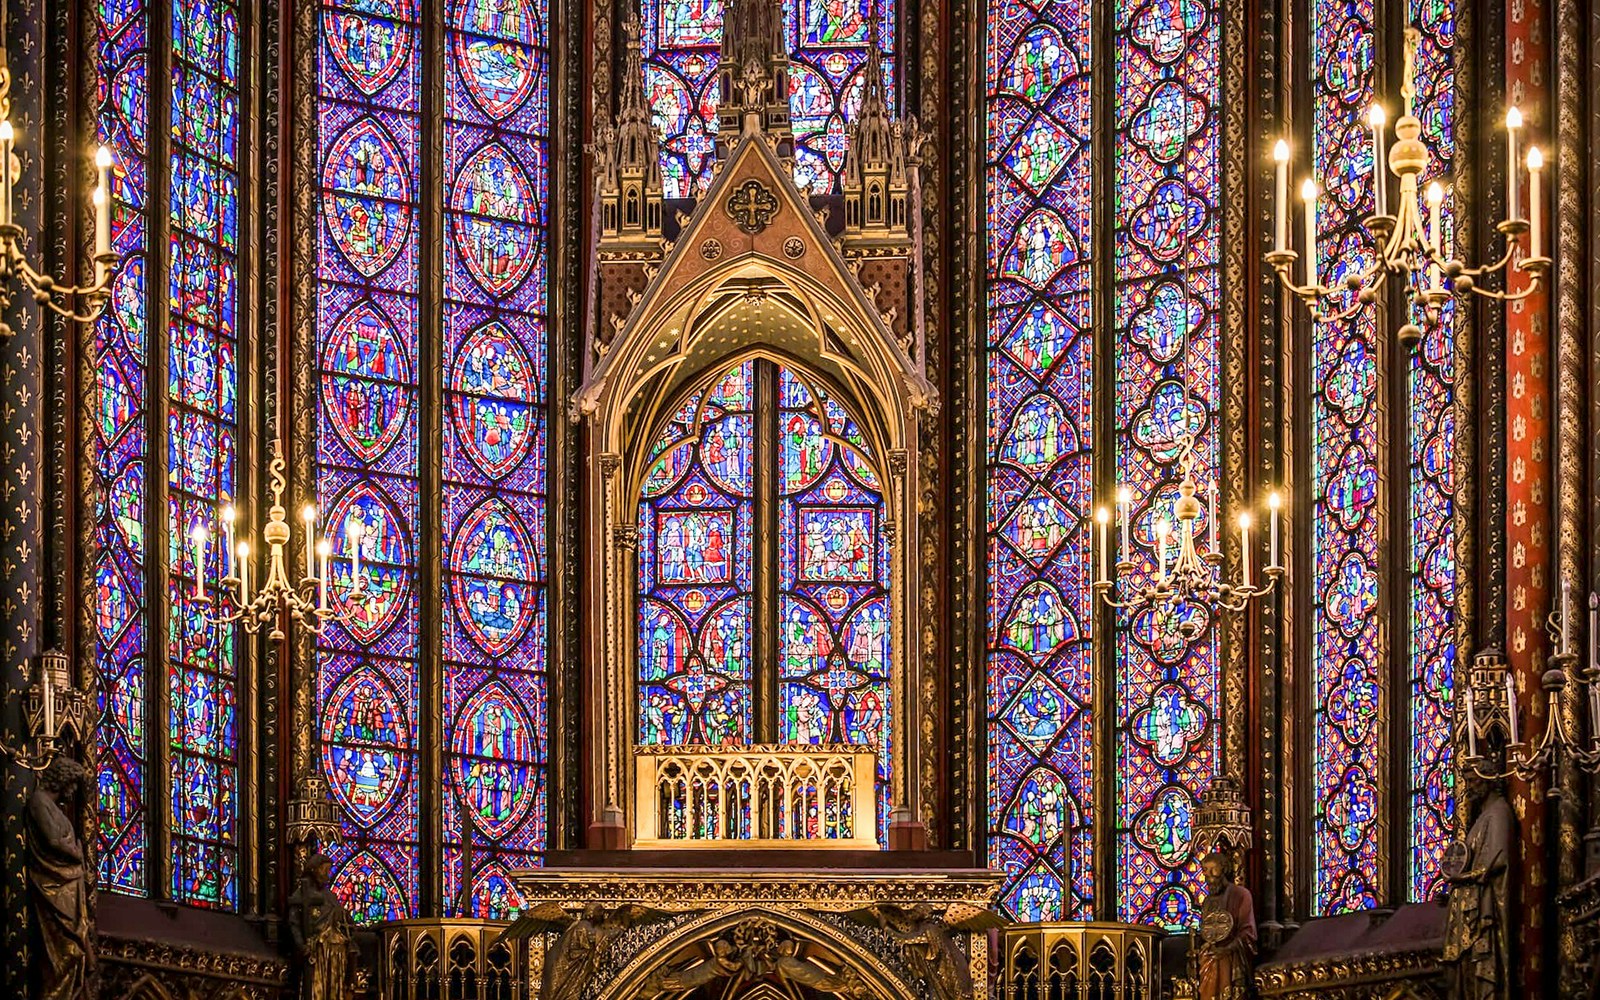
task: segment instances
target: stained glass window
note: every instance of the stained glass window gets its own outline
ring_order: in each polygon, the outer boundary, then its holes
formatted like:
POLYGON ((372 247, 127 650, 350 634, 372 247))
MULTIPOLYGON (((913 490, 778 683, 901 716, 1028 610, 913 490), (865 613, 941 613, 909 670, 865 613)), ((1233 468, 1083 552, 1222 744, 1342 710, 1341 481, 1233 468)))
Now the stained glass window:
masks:
MULTIPOLYGON (((1116 480, 1132 490, 1136 572, 1155 572, 1155 522, 1177 523, 1171 510, 1181 472, 1177 464, 1184 435, 1192 435, 1198 482, 1216 483, 1220 471, 1217 423, 1221 168, 1219 155, 1220 35, 1216 4, 1199 0, 1122 0, 1115 8, 1115 274, 1116 480)), ((1220 698, 1216 632, 1201 606, 1180 604, 1161 612, 1146 611, 1119 621, 1116 639, 1116 777, 1117 907, 1121 919, 1183 928, 1197 914, 1201 888, 1198 861, 1191 849, 1192 814, 1218 765, 1220 698)), ((1210 531, 1203 518, 1197 526, 1202 540, 1210 531)))
MULTIPOLYGON (((207 603, 195 598, 196 550, 189 540, 196 527, 215 527, 215 509, 234 494, 237 431, 237 266, 239 246, 239 26, 236 6, 217 0, 197 0, 172 4, 172 65, 167 432, 168 691, 170 700, 171 888, 174 900, 232 909, 238 904, 238 709, 233 627, 210 624, 207 603)), ((216 582, 223 574, 220 546, 208 546, 205 579, 216 582)))
MULTIPOLYGON (((1346 322, 1316 324, 1311 343, 1312 643, 1313 910, 1321 915, 1377 906, 1379 886, 1379 818, 1385 807, 1381 772, 1387 741, 1379 721, 1387 689, 1382 672, 1387 661, 1385 634, 1379 623, 1380 523, 1378 329, 1371 309, 1346 322)), ((1311 4, 1313 177, 1320 189, 1317 234, 1321 284, 1341 288, 1345 274, 1363 270, 1370 261, 1369 241, 1362 220, 1374 211, 1370 185, 1373 154, 1365 117, 1372 100, 1373 0, 1317 0, 1311 4)))
POLYGON ((149 11, 142 3, 105 0, 95 5, 99 19, 98 44, 95 55, 99 80, 97 130, 99 140, 118 151, 112 179, 113 247, 123 260, 105 317, 95 326, 95 348, 100 376, 100 405, 96 429, 99 486, 95 618, 95 653, 104 722, 97 729, 100 884, 114 891, 140 893, 148 891, 146 861, 150 832, 145 803, 149 764, 146 722, 150 685, 145 666, 149 640, 146 542, 149 379, 146 357, 150 208, 148 199, 149 113, 148 103, 149 11))
POLYGON ((987 707, 989 864, 1005 873, 999 904, 1017 920, 1090 919, 1097 889, 1094 866, 1094 705, 1098 689, 1093 676, 1089 518, 1091 510, 1094 399, 1091 288, 1092 206, 1092 4, 1079 0, 989 5, 986 115, 988 420, 987 509, 988 603, 987 707))
POLYGON ((778 490, 779 740, 798 743, 847 743, 878 748, 879 826, 886 829, 889 804, 891 607, 889 591, 889 546, 885 543, 882 486, 859 429, 841 406, 797 372, 783 367, 778 374, 778 490))
MULTIPOLYGON (((882 19, 881 40, 888 93, 894 94, 895 0, 787 0, 785 11, 791 58, 790 89, 791 119, 796 139, 796 179, 803 185, 810 181, 818 192, 833 190, 843 168, 847 123, 859 108, 868 40, 868 17, 875 11, 882 19)), ((646 0, 641 4, 647 97, 663 143, 662 161, 665 192, 667 198, 688 198, 709 183, 717 129, 716 71, 720 56, 724 0, 646 0)))
POLYGON ((786 27, 791 40, 790 99, 791 122, 796 140, 796 181, 803 186, 809 183, 819 192, 831 191, 839 183, 847 144, 846 124, 859 109, 864 85, 863 73, 869 39, 870 17, 881 17, 886 94, 894 95, 894 30, 896 7, 894 0, 792 0, 785 5, 786 27))
MULTIPOLYGON (((95 331, 100 407, 96 424, 99 481, 95 619, 102 722, 97 732, 100 873, 106 888, 225 910, 238 907, 239 717, 233 630, 208 623, 190 536, 196 526, 214 527, 216 506, 235 494, 235 451, 240 421, 237 312, 239 233, 239 28, 237 6, 218 0, 191 0, 170 4, 170 20, 158 24, 145 4, 126 2, 97 4, 98 139, 113 149, 113 247, 121 257, 110 307, 95 331), (170 46, 170 87, 151 93, 149 69, 153 45, 170 46), (158 827, 169 832, 171 849, 152 876, 149 850, 158 827), (164 650, 162 674, 149 674, 153 643, 164 650), (164 420, 159 453, 149 436, 157 420, 164 420), (163 718, 168 731, 151 739, 147 724, 163 718), (151 196, 155 177, 163 179, 164 206, 151 196), (151 295, 163 285, 168 293, 164 313, 151 295), (166 775, 157 783, 149 770, 162 764, 166 775), (167 124, 164 135, 151 130, 156 118, 167 124), (163 623, 165 636, 152 636, 153 623, 163 623)), ((204 576, 213 582, 221 576, 222 555, 213 545, 204 576)))
POLYGON ((640 511, 639 682, 639 742, 650 745, 749 743, 752 738, 753 575, 752 534, 755 513, 754 366, 748 362, 733 369, 708 391, 688 400, 660 436, 645 477, 640 511))
POLYGON ((346 841, 336 852, 335 886, 363 922, 415 915, 424 879, 437 888, 446 914, 506 919, 521 906, 509 873, 538 863, 547 839, 546 480, 549 133, 548 11, 539 3, 455 0, 444 8, 395 2, 324 5, 319 95, 321 159, 319 488, 333 541, 335 578, 350 580, 355 544, 375 592, 347 628, 332 629, 321 645, 319 696, 323 766, 345 813, 346 841), (422 802, 440 810, 444 848, 438 860, 419 859, 422 802), (420 249, 425 228, 440 233, 439 286, 427 287, 420 249), (443 64, 423 59, 424 20, 442 17, 443 64), (418 504, 424 468, 440 469, 438 511, 418 504), (442 775, 423 774, 417 748, 435 739, 443 750, 442 775), (424 610, 436 602, 442 627, 439 639, 418 634, 424 610), (439 455, 425 455, 420 428, 440 426, 439 455), (421 178, 437 175, 438 190, 424 190, 421 178), (424 304, 442 319, 423 326, 424 304), (437 721, 418 708, 438 704, 437 721), (437 376, 421 366, 437 357, 437 376))
MULTIPOLYGON (((1409 365, 1410 569, 1411 636, 1410 861, 1409 896, 1417 901, 1439 897, 1444 887, 1439 865, 1451 835, 1455 791, 1451 726, 1456 654, 1454 635, 1455 578, 1452 463, 1454 423, 1454 368, 1455 303, 1449 299, 1438 324, 1422 324, 1425 334, 1409 365)), ((1431 169, 1423 183, 1438 177, 1447 185, 1455 154, 1454 70, 1455 6, 1451 0, 1410 0, 1409 17, 1419 32, 1416 110, 1431 157, 1431 169)), ((1453 197, 1446 195, 1445 245, 1453 242, 1453 197)))
POLYGON ((748 362, 733 367, 708 389, 691 395, 658 436, 644 478, 640 505, 638 735, 641 744, 743 744, 766 738, 787 743, 850 743, 878 748, 879 827, 886 830, 891 738, 889 556, 878 468, 854 418, 814 380, 795 369, 748 362), (776 524, 776 554, 758 551, 752 535, 763 522, 776 524), (757 689, 776 690, 775 718, 759 719, 754 710, 757 689), (754 623, 765 617, 776 646, 766 653, 759 648, 754 623), (776 582, 775 605, 759 581, 776 582), (763 447, 775 450, 776 463, 760 451, 763 447))
POLYGON ((332 576, 340 587, 349 587, 358 557, 371 593, 347 625, 331 625, 319 643, 317 692, 322 766, 344 815, 344 842, 327 849, 336 866, 333 884, 359 921, 413 917, 420 884, 418 725, 420 720, 418 559, 419 205, 422 76, 416 6, 408 0, 389 3, 323 6, 318 79, 320 178, 317 491, 332 545, 332 576))
POLYGON ((545 12, 537 3, 461 0, 450 7, 445 78, 445 338, 447 366, 443 536, 451 542, 444 559, 445 642, 444 739, 457 808, 445 810, 444 896, 449 907, 466 897, 471 915, 503 920, 520 905, 508 871, 534 865, 546 842, 546 583, 545 456, 549 94, 545 12))

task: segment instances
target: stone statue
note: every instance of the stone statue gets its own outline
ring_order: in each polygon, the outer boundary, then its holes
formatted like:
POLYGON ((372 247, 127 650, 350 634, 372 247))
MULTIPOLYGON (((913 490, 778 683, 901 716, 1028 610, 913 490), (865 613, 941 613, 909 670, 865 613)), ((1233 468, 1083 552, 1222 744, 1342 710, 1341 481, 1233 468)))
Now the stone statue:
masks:
POLYGON ((1208 894, 1201 906, 1198 942, 1191 954, 1192 973, 1198 1000, 1244 1000, 1248 991, 1257 938, 1252 896, 1248 889, 1235 882, 1232 859, 1222 852, 1211 852, 1200 863, 1208 894))
POLYGON ((918 981, 928 983, 937 1000, 956 1000, 971 996, 973 991, 968 958, 956 944, 955 932, 987 930, 1004 924, 1005 920, 991 910, 952 907, 944 913, 927 903, 908 908, 889 904, 878 904, 845 914, 857 922, 886 929, 898 944, 908 969, 918 981))
POLYGON ((80 810, 88 801, 89 780, 85 767, 67 756, 57 756, 39 775, 26 809, 27 851, 27 885, 43 948, 38 984, 40 1000, 88 1000, 95 943, 89 912, 88 885, 80 827, 80 810))
POLYGON ((329 889, 333 862, 326 856, 318 852, 307 860, 301 879, 288 901, 288 924, 301 975, 301 995, 304 1000, 345 1000, 357 958, 353 922, 342 901, 329 889))
POLYGON ((608 908, 598 903, 590 903, 577 915, 570 914, 554 903, 548 903, 522 914, 517 926, 545 932, 560 930, 560 935, 546 953, 540 1000, 579 1000, 597 975, 613 941, 627 929, 669 917, 666 912, 632 904, 625 904, 608 908))
POLYGON ((1474 817, 1465 840, 1453 843, 1447 850, 1441 867, 1450 885, 1443 958, 1450 973, 1450 996, 1456 1000, 1493 1000, 1512 996, 1508 915, 1508 871, 1514 827, 1513 813, 1497 784, 1471 773, 1466 775, 1464 793, 1466 814, 1474 817))

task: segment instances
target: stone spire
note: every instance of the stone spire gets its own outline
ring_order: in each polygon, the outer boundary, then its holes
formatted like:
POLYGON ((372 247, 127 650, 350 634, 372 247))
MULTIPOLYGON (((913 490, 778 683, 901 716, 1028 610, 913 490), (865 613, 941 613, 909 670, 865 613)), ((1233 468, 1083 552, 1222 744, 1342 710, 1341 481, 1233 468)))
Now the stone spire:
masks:
POLYGON ((718 154, 723 157, 746 129, 763 132, 777 147, 781 159, 789 160, 793 154, 793 138, 790 120, 789 83, 790 60, 784 34, 785 26, 783 0, 728 0, 724 8, 722 53, 719 68, 720 103, 718 109, 718 154))
POLYGON ((863 94, 859 111, 849 127, 849 138, 842 181, 845 204, 847 234, 904 235, 907 226, 908 144, 916 129, 891 116, 884 78, 881 15, 875 5, 869 16, 869 41, 864 68, 863 94))
POLYGON ((602 204, 602 238, 611 241, 633 242, 659 239, 662 225, 663 184, 657 137, 645 95, 641 28, 637 15, 630 15, 623 24, 627 57, 622 78, 617 122, 603 131, 611 150, 600 158, 600 196, 602 204))

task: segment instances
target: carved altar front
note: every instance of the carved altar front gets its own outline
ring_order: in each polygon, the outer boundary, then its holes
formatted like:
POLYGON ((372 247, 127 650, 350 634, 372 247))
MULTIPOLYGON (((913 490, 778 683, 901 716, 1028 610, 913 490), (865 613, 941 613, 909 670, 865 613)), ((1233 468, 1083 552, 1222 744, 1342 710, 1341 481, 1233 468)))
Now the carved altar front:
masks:
POLYGON ((988 929, 999 922, 989 908, 998 890, 999 874, 963 867, 938 867, 967 861, 959 855, 929 854, 923 868, 888 868, 867 863, 838 868, 839 852, 820 858, 784 857, 770 866, 708 870, 692 851, 592 855, 595 866, 556 866, 520 873, 516 879, 528 907, 504 937, 524 949, 532 996, 545 1000, 686 1000, 703 997, 835 997, 931 1000, 990 997, 988 929), (642 867, 625 863, 631 857, 663 866, 642 867))

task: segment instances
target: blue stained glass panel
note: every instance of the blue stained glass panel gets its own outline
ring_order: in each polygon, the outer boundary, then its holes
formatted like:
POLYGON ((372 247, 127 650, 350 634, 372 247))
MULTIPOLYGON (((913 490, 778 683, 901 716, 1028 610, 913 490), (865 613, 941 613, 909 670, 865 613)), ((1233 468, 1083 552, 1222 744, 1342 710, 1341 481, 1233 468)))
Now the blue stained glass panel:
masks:
POLYGON ((112 246, 122 260, 106 314, 94 328, 94 349, 100 380, 100 404, 95 423, 98 489, 94 656, 104 722, 97 728, 100 885, 112 891, 142 895, 150 891, 147 864, 151 816, 146 804, 150 743, 146 724, 150 683, 145 664, 149 645, 147 576, 148 461, 147 410, 150 403, 146 354, 150 209, 146 185, 149 148, 149 11, 145 3, 105 0, 93 6, 99 32, 94 57, 99 82, 96 120, 98 140, 117 151, 111 182, 113 217, 112 246))
POLYGON ((447 7, 444 144, 445 238, 443 250, 445 308, 444 479, 442 600, 444 604, 444 743, 447 762, 443 891, 447 913, 508 917, 519 904, 506 872, 539 864, 546 845, 548 724, 546 665, 546 464, 549 152, 549 62, 547 10, 531 0, 458 0, 447 7))
POLYGON ((328 850, 335 863, 334 887, 361 923, 415 916, 421 881, 418 749, 419 559, 417 546, 419 451, 419 199, 422 81, 418 8, 409 0, 377 4, 327 3, 322 6, 318 70, 319 210, 316 490, 332 549, 331 574, 338 590, 352 585, 357 559, 368 584, 368 600, 353 608, 349 621, 330 626, 319 640, 317 698, 321 765, 343 814, 344 841, 328 850))
POLYGON ((1096 901, 1094 769, 1096 765, 1089 532, 1094 425, 1091 275, 1092 4, 1075 0, 990 5, 986 36, 987 342, 987 629, 988 863, 1004 873, 999 905, 1012 918, 1025 921, 1091 919, 1096 901))
MULTIPOLYGON (((1387 743, 1382 725, 1388 691, 1382 668, 1387 661, 1385 634, 1379 622, 1382 498, 1378 483, 1380 408, 1376 371, 1379 331, 1370 309, 1346 322, 1316 324, 1311 344, 1312 612, 1312 680, 1313 912, 1323 915, 1378 906, 1382 859, 1379 816, 1386 805, 1380 789, 1387 743)), ((1324 195, 1319 202, 1317 235, 1322 284, 1338 288, 1346 271, 1364 269, 1371 256, 1362 220, 1372 212, 1370 143, 1349 143, 1351 134, 1365 134, 1366 112, 1373 100, 1372 44, 1375 14, 1372 0, 1318 0, 1311 5, 1313 177, 1324 195)))
MULTIPOLYGON (((1192 436, 1198 483, 1220 481, 1218 436, 1220 208, 1220 5, 1202 0, 1126 0, 1115 5, 1115 251, 1116 463, 1118 484, 1132 490, 1135 579, 1156 570, 1154 523, 1173 518, 1183 440, 1192 436)), ((1192 845, 1194 809, 1220 764, 1220 682, 1216 631, 1205 607, 1181 604, 1169 609, 1118 616, 1116 642, 1116 808, 1117 906, 1120 919, 1184 929, 1197 920, 1203 887, 1192 845)), ((1196 544, 1204 551, 1211 526, 1201 517, 1196 544)))
MULTIPOLYGON (((1424 339, 1409 363, 1410 567, 1410 709, 1411 713, 1409 898, 1418 901, 1437 898, 1446 890, 1440 863, 1451 837, 1455 805, 1455 773, 1451 727, 1457 654, 1455 642, 1455 572, 1453 516, 1453 463, 1456 303, 1450 299, 1437 323, 1423 323, 1424 339)), ((1418 29, 1416 108, 1430 156, 1430 170, 1422 182, 1438 179, 1447 185, 1442 228, 1447 249, 1453 244, 1456 201, 1447 184, 1456 154, 1455 72, 1455 4, 1449 0, 1411 0, 1408 15, 1418 29)))

